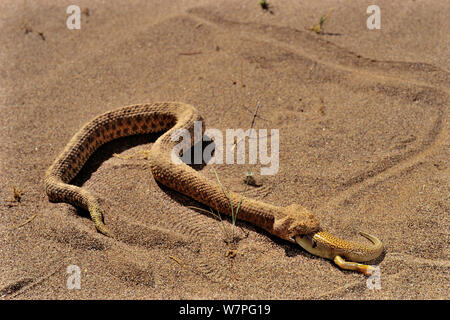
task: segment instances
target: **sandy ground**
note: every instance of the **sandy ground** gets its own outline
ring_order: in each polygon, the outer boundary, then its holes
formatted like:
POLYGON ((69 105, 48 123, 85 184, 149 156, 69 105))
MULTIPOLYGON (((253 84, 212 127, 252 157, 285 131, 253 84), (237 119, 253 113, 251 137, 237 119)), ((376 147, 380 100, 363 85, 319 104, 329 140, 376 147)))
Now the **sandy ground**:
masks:
MULTIPOLYGON (((0 111, 0 298, 11 299, 449 299, 449 126, 449 10, 448 1, 375 1, 381 8, 381 30, 367 30, 367 4, 363 1, 270 1, 270 12, 260 8, 257 0, 205 1, 77 1, 82 11, 81 30, 69 30, 66 25, 68 1, 10 1, 0 2, 0 111), (156 136, 124 138, 110 143, 97 151, 74 181, 97 194, 105 210, 105 222, 116 235, 116 240, 97 234, 88 214, 69 205, 49 203, 43 192, 43 174, 79 127, 97 115, 123 105, 159 101, 181 101, 198 107, 209 129, 250 128, 256 106, 260 104, 254 128, 280 130, 279 170, 276 175, 255 178, 263 185, 249 188, 249 196, 278 205, 301 204, 314 212, 323 227, 345 238, 359 240, 358 230, 369 231, 382 239, 387 249, 375 263, 380 267, 380 289, 368 289, 365 275, 338 270, 332 262, 307 254, 300 247, 274 237, 248 224, 239 222, 235 230, 239 239, 235 258, 225 257, 224 227, 231 231, 231 224, 186 207, 197 203, 156 183, 144 158, 119 159, 112 154, 130 155, 150 147, 156 136), (77 265, 81 273, 81 289, 68 290, 68 266, 77 265), (321 35, 308 29, 333 8, 321 35)), ((241 192, 248 165, 225 165, 203 166, 201 173, 213 180, 215 167, 225 187, 241 192)), ((249 168, 258 175, 261 166, 256 164, 249 168)))

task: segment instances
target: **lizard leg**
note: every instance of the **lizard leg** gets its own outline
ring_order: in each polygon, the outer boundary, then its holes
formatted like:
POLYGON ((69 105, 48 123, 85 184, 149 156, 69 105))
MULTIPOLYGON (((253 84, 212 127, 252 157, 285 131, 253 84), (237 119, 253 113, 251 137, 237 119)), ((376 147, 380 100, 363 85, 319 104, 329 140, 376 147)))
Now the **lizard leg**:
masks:
POLYGON ((334 259, 335 264, 341 268, 342 269, 356 271, 360 272, 366 275, 372 275, 375 270, 375 268, 371 266, 354 262, 347 261, 340 256, 338 254, 334 259))

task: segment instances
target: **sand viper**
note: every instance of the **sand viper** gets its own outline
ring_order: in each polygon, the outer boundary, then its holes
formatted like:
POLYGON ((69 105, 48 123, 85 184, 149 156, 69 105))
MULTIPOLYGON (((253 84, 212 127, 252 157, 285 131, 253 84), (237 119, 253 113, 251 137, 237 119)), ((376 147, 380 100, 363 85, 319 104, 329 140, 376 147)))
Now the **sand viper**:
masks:
POLYGON ((225 195, 220 185, 207 179, 198 172, 184 163, 179 164, 172 161, 172 151, 179 141, 173 141, 172 134, 178 129, 187 129, 194 138, 194 121, 203 121, 194 106, 177 102, 159 103, 141 104, 123 107, 98 116, 83 126, 72 138, 61 153, 47 171, 45 177, 45 190, 50 201, 68 203, 88 210, 97 230, 104 235, 113 236, 103 222, 103 213, 95 196, 86 189, 69 183, 75 177, 91 155, 103 144, 120 137, 155 132, 164 132, 155 142, 150 150, 149 162, 154 178, 162 184, 225 214, 231 215, 231 208, 237 206, 241 200, 238 218, 257 226, 280 238, 297 243, 312 254, 334 260, 341 268, 360 271, 367 274, 374 270, 369 266, 356 263, 371 260, 380 255, 384 247, 377 238, 363 233, 373 244, 367 245, 342 240, 321 229, 315 216, 305 208, 295 203, 284 208, 248 198, 232 192, 228 193, 229 198, 225 195), (356 262, 347 262, 342 258, 346 258, 356 262))

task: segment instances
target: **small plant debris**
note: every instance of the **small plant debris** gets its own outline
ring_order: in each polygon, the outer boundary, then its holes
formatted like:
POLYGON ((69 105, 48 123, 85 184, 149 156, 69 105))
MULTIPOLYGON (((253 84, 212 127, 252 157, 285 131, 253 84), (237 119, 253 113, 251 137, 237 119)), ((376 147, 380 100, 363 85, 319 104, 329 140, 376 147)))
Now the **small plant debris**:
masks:
POLYGON ((91 16, 90 15, 90 11, 89 8, 85 7, 86 8, 83 8, 81 13, 85 15, 87 17, 91 16))
POLYGON ((35 33, 40 36, 41 39, 45 41, 46 39, 46 38, 43 32, 34 31, 32 27, 29 24, 25 23, 24 23, 22 27, 23 27, 24 31, 25 34, 34 33, 35 33))
POLYGON ((41 37, 41 39, 45 41, 46 40, 45 35, 41 32, 36 33, 41 37))
POLYGON ((259 3, 261 7, 263 10, 267 10, 269 9, 269 5, 267 1, 268 0, 261 0, 259 3))
POLYGON ((23 27, 26 35, 27 34, 33 32, 33 31, 32 27, 27 24, 24 24, 23 27))
POLYGON ((7 200, 7 206, 9 207, 13 207, 18 206, 21 202, 23 194, 22 190, 14 186, 12 192, 13 190, 12 198, 11 200, 7 200))
POLYGON ((321 33, 323 30, 323 26, 324 22, 328 19, 331 14, 333 10, 332 8, 326 16, 321 16, 320 19, 319 23, 316 25, 311 27, 311 30, 315 32, 316 33, 321 33))
POLYGON ((13 197, 15 201, 20 202, 21 202, 22 197, 23 193, 22 190, 19 189, 14 186, 13 189, 13 197))

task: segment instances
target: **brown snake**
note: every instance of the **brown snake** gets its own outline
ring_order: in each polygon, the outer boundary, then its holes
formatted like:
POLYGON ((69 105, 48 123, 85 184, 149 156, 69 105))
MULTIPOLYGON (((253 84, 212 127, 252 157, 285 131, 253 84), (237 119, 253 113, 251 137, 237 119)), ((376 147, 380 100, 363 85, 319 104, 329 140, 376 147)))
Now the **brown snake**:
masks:
POLYGON ((366 245, 342 240, 321 229, 315 216, 305 208, 296 204, 285 207, 280 207, 245 197, 231 191, 226 196, 220 185, 209 180, 184 163, 175 164, 171 157, 174 147, 180 142, 170 139, 177 129, 187 129, 194 138, 194 121, 203 121, 194 106, 177 102, 131 105, 102 114, 86 124, 74 135, 65 148, 45 173, 45 190, 51 202, 64 202, 88 210, 97 230, 104 235, 113 236, 103 222, 103 213, 96 198, 87 189, 70 184, 71 180, 75 177, 91 155, 102 145, 119 137, 156 132, 164 132, 152 146, 149 157, 150 167, 155 179, 164 185, 225 214, 231 215, 233 205, 235 213, 240 200, 239 218, 259 227, 280 238, 299 243, 304 248, 312 254, 334 260, 341 268, 360 271, 367 274, 373 271, 370 266, 345 261, 342 257, 359 262, 371 260, 379 256, 383 249, 381 242, 375 237, 363 233, 374 244, 366 245))

